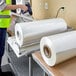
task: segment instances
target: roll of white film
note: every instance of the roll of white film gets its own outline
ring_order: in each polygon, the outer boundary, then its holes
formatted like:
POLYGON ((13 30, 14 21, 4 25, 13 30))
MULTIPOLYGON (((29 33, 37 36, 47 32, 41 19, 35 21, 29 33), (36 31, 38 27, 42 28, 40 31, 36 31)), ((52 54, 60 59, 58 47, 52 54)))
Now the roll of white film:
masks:
POLYGON ((41 54, 45 62, 50 66, 55 66, 57 64, 69 59, 75 56, 76 56, 76 31, 71 31, 63 33, 50 36, 46 37, 43 37, 40 42, 40 48, 41 54))
POLYGON ((52 35, 55 34, 66 31, 67 30, 67 26, 66 22, 62 19, 58 18, 54 19, 41 20, 37 21, 29 22, 20 23, 16 24, 15 29, 15 34, 17 43, 21 46, 20 47, 23 45, 27 45, 33 43, 39 43, 41 38, 44 36, 52 35))

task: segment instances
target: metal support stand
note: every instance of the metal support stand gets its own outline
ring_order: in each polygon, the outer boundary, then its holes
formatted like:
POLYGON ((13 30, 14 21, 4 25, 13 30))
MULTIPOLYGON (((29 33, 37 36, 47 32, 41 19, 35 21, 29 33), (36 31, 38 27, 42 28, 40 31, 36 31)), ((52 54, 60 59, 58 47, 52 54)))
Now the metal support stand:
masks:
POLYGON ((44 76, 49 76, 45 73, 47 72, 44 72, 44 76))
MULTIPOLYGON (((33 69, 32 62, 32 58, 31 54, 27 54, 27 55, 29 59, 29 76, 33 76, 33 69)), ((9 44, 6 45, 7 47, 6 46, 7 52, 11 52, 11 48, 10 48, 9 44)), ((10 63, 9 59, 8 60, 10 63)))
POLYGON ((28 55, 29 59, 29 76, 33 76, 32 64, 32 56, 30 55, 28 55))

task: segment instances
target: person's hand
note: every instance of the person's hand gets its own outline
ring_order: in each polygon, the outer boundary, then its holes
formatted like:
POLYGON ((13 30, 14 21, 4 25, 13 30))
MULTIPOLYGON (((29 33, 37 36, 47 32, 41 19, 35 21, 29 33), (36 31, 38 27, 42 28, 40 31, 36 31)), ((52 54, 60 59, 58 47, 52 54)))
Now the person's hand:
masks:
POLYGON ((28 12, 31 16, 32 14, 32 9, 30 3, 25 4, 25 6, 28 7, 28 10, 26 11, 21 10, 22 14, 27 13, 28 12))
POLYGON ((24 5, 22 5, 21 8, 24 12, 28 10, 28 7, 24 5))

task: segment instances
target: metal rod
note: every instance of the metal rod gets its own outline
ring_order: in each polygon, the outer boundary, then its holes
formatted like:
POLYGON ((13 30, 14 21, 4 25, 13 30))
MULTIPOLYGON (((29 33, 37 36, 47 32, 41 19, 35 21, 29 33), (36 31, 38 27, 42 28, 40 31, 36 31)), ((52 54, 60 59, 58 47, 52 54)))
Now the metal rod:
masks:
POLYGON ((49 76, 45 73, 47 72, 44 72, 44 76, 49 76))
POLYGON ((29 56, 29 76, 33 76, 32 64, 32 58, 30 54, 29 56))

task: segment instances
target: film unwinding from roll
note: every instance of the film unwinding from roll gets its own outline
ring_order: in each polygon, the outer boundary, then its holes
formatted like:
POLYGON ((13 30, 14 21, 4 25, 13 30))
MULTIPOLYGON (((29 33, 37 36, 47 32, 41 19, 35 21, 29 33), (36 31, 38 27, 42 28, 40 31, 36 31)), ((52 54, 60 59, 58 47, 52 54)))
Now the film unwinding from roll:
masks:
POLYGON ((28 54, 39 50, 39 44, 34 45, 26 46, 19 48, 19 47, 14 36, 10 37, 9 37, 7 41, 17 56, 18 57, 20 57, 26 54, 28 54))
POLYGON ((55 34, 66 31, 67 29, 67 25, 65 21, 63 19, 59 18, 54 18, 56 19, 50 19, 35 21, 31 22, 17 23, 15 27, 15 34, 17 43, 21 46, 20 47, 24 45, 28 45, 32 43, 33 44, 35 44, 40 43, 40 39, 44 36, 52 35, 55 34))
MULTIPOLYGON (((19 4, 25 5, 25 0, 16 0, 16 4, 18 5, 19 4)), ((18 8, 17 11, 18 14, 22 13, 21 12, 21 8, 18 8)))
POLYGON ((55 65, 60 63, 73 57, 76 56, 76 31, 70 31, 68 32, 67 32, 59 34, 53 35, 51 36, 43 37, 40 42, 40 49, 42 57, 46 63, 50 66, 55 66, 55 65))

